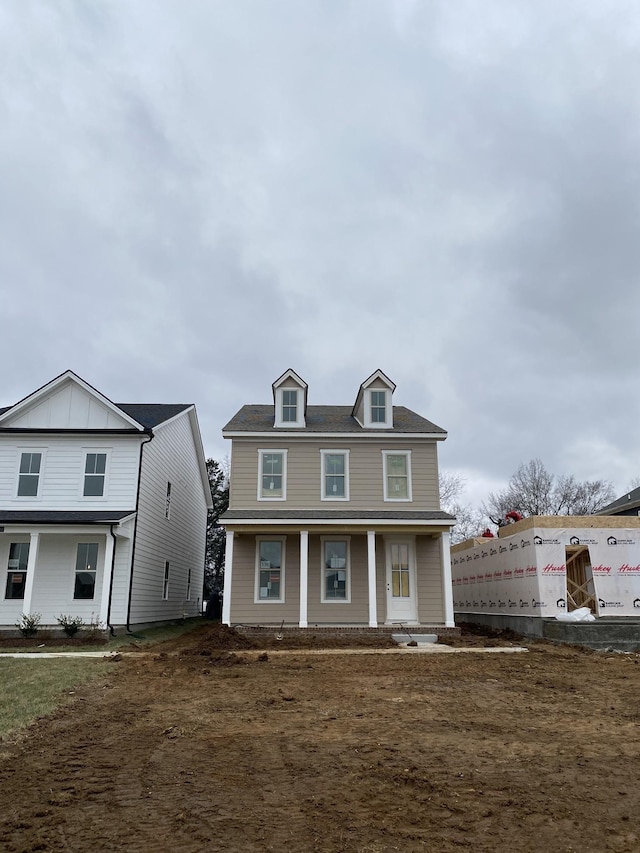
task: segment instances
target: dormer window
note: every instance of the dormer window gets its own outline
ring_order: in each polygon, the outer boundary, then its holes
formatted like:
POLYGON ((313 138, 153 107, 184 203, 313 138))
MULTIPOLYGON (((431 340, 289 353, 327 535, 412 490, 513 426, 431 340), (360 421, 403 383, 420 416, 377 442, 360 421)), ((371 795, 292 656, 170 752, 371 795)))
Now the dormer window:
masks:
POLYGON ((351 414, 364 429, 394 429, 392 396, 396 386, 382 371, 378 370, 373 374, 361 385, 351 414))
POLYGON ((372 423, 385 424, 387 419, 386 416, 386 391, 374 391, 376 390, 370 392, 371 420, 372 423))
POLYGON ((286 372, 273 383, 274 405, 274 428, 305 428, 305 422, 307 391, 307 384, 291 369, 286 372))
POLYGON ((283 389, 282 394, 282 421, 285 423, 296 423, 298 419, 297 417, 298 405, 298 391, 294 389, 283 389))

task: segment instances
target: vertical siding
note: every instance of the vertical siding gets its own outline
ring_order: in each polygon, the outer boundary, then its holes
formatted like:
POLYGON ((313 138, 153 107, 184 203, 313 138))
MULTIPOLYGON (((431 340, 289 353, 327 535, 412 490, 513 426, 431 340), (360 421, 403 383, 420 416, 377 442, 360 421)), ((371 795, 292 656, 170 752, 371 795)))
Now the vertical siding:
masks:
POLYGON ((131 613, 131 623, 136 624, 180 618, 185 613, 195 615, 202 600, 207 509, 193 435, 188 414, 184 414, 156 431, 154 439, 144 447, 136 541, 131 613), (164 561, 170 562, 169 600, 163 600, 164 561), (167 480, 171 482, 171 509, 169 520, 165 516, 167 480), (187 575, 191 568, 191 602, 186 601, 187 575))
POLYGON ((276 435, 263 440, 247 439, 234 439, 231 469, 230 509, 264 509, 272 508, 321 509, 329 512, 333 509, 389 510, 394 509, 439 510, 437 449, 435 440, 419 439, 405 439, 385 440, 385 435, 375 439, 314 439, 309 437, 286 440, 276 435), (334 502, 321 500, 321 449, 349 449, 350 501, 334 502), (259 449, 287 449, 287 497, 285 501, 258 501, 259 449), (411 502, 384 501, 382 449, 392 451, 411 451, 411 462, 413 498, 411 502))

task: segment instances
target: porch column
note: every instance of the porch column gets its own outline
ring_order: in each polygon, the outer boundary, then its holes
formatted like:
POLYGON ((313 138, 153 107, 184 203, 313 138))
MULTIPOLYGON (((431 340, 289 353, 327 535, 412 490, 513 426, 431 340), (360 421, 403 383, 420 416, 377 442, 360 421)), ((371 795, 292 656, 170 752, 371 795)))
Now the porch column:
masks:
POLYGON ((102 588, 99 615, 99 620, 106 628, 107 626, 109 595, 111 580, 111 573, 114 550, 114 540, 111 534, 107 532, 106 539, 102 580, 102 588))
POLYGON ((304 628, 308 627, 308 531, 304 530, 300 532, 300 602, 299 627, 304 628))
POLYGON ((231 626, 231 600, 232 578, 233 556, 233 549, 234 535, 233 531, 227 531, 226 536, 225 564, 224 569, 223 603, 222 608, 222 623, 227 626, 231 626))
POLYGON ((443 599, 445 614, 445 623, 446 627, 455 627, 453 604, 452 581, 450 550, 450 534, 448 531, 441 534, 441 557, 442 569, 443 599))
POLYGON ((31 613, 32 599, 35 571, 39 547, 40 534, 37 532, 30 533, 30 541, 25 586, 25 591, 23 605, 23 612, 27 615, 31 613))
POLYGON ((375 531, 367 531, 368 574, 369 620, 369 627, 377 627, 378 623, 377 612, 376 566, 375 531))

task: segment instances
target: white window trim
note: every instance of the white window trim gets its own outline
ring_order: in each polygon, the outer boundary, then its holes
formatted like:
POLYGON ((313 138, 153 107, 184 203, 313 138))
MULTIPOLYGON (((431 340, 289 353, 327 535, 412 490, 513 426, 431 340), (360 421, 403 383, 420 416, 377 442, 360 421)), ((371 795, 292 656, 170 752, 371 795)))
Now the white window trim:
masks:
POLYGON ((100 541, 91 540, 91 541, 80 540, 75 542, 74 566, 72 576, 71 601, 76 602, 87 602, 99 600, 98 577, 98 568, 104 558, 100 541), (75 591, 77 571, 77 561, 78 549, 80 545, 97 545, 96 560, 96 565, 95 570, 91 570, 94 575, 94 593, 92 598, 75 598, 75 591))
POLYGON ((44 476, 46 457, 46 448, 38 447, 18 447, 17 463, 16 467, 17 469, 15 485, 15 499, 19 501, 33 501, 40 500, 42 496, 42 487, 44 476), (18 494, 20 479, 20 468, 22 455, 27 453, 32 454, 37 453, 41 454, 40 471, 38 477, 38 487, 36 496, 20 495, 18 494))
POLYGON ((111 448, 97 447, 83 447, 81 478, 79 495, 81 502, 98 501, 105 501, 108 497, 108 489, 110 466, 111 448), (106 454, 103 495, 99 496, 84 495, 84 488, 86 472, 86 462, 88 454, 106 454))
POLYGON ((392 398, 390 389, 386 388, 371 388, 365 390, 364 399, 364 424, 365 428, 376 429, 389 429, 393 427, 392 398), (373 422, 371 416, 371 396, 372 392, 382 392, 385 396, 385 422, 373 422))
POLYGON ((384 502, 413 502, 412 491, 412 479, 411 456, 411 450, 382 450, 383 462, 383 480, 384 502), (399 498, 389 496, 388 491, 387 456, 402 456, 407 457, 407 488, 408 496, 399 498))
POLYGON ((276 389, 275 400, 275 420, 274 425, 278 428, 285 428, 289 427, 298 428, 302 428, 305 426, 304 411, 304 398, 303 389, 296 386, 283 386, 276 389), (297 400, 296 405, 296 414, 297 416, 295 421, 285 421, 283 418, 283 391, 295 391, 297 400))
POLYGON ((258 450, 259 459, 258 460, 258 474, 257 497, 257 501, 277 502, 286 501, 287 485, 287 449, 276 448, 274 449, 262 449, 258 450), (282 489, 282 497, 266 497, 262 495, 263 465, 263 459, 266 454, 282 454, 283 458, 282 489))
POLYGON ((320 449, 321 459, 321 501, 340 502, 345 502, 350 500, 350 482, 349 471, 350 451, 345 449, 320 449), (331 495, 327 495, 325 491, 326 478, 325 467, 325 457, 328 455, 337 455, 342 453, 345 457, 345 495, 337 497, 331 495))
POLYGON ((286 552, 286 536, 271 535, 261 535, 256 537, 255 554, 254 603, 264 605, 285 603, 285 574, 286 552), (260 543, 263 541, 281 541, 281 547, 280 588, 280 597, 277 599, 273 598, 267 599, 260 598, 259 594, 260 568, 260 543))
POLYGON ((320 558, 320 586, 321 604, 335 604, 342 605, 351 603, 351 579, 350 536, 336 535, 335 536, 328 535, 320 537, 321 541, 320 558), (343 541, 347 544, 346 553, 346 596, 344 599, 326 598, 325 591, 325 571, 324 550, 326 541, 334 542, 343 541))
POLYGON ((164 562, 163 584, 162 589, 162 601, 169 601, 170 585, 170 561, 166 560, 164 562))

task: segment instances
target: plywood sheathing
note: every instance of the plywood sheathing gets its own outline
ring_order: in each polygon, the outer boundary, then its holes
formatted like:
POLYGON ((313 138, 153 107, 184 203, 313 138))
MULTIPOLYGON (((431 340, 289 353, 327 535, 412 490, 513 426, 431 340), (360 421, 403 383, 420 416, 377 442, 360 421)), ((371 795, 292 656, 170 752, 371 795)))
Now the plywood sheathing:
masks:
POLYGON ((530 528, 583 529, 588 528, 611 529, 611 528, 626 529, 640 528, 640 517, 632 516, 593 516, 532 516, 515 523, 507 525, 498 529, 498 535, 502 537, 510 536, 530 528))

